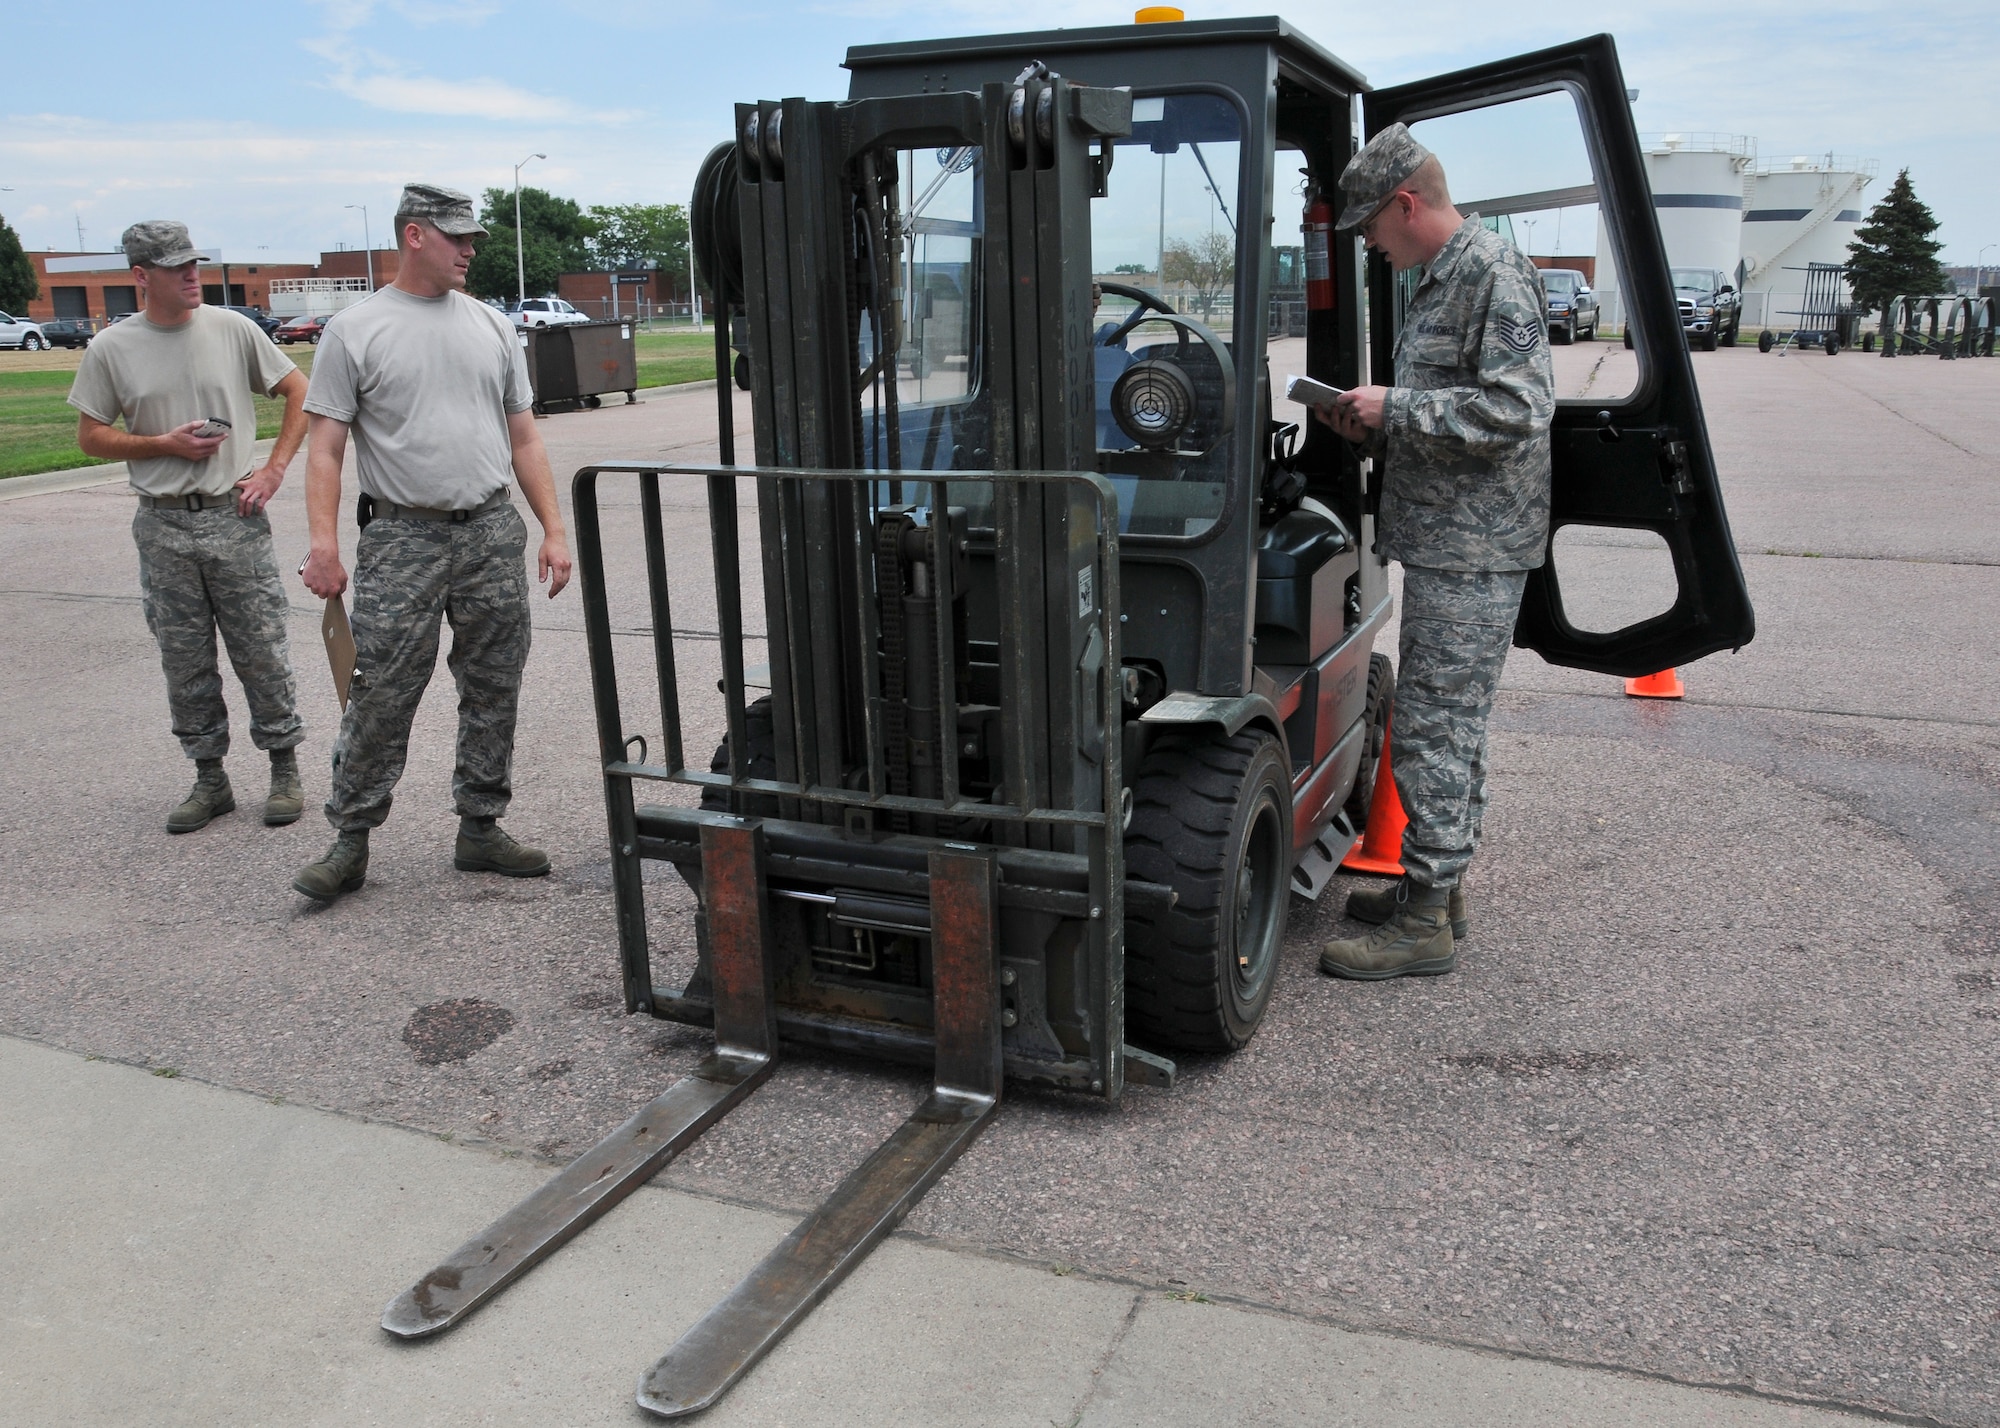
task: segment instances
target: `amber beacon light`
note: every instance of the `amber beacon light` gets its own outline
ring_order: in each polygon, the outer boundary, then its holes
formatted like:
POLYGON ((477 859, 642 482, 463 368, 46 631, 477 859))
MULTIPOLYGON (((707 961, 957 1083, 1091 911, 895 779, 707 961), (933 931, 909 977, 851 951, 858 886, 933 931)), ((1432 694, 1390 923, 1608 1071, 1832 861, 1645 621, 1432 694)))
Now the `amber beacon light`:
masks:
POLYGON ((1173 6, 1156 5, 1142 7, 1137 10, 1134 17, 1135 23, 1142 24, 1178 22, 1184 21, 1186 17, 1184 10, 1173 6))

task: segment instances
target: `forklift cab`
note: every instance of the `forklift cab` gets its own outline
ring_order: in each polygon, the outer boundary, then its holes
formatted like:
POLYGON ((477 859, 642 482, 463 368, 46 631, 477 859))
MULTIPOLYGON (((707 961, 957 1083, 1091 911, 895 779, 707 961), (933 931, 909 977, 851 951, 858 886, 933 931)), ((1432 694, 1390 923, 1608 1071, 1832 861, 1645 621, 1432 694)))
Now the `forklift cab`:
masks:
POLYGON ((1448 121, 1554 96, 1577 127, 1590 178, 1489 204, 1496 222, 1558 202, 1597 204, 1616 253, 1636 359, 1618 384, 1591 367, 1554 417, 1554 523, 1646 533, 1669 559, 1658 608, 1635 619, 1573 619, 1556 558, 1531 578, 1515 641, 1557 663, 1632 676, 1746 642, 1751 624, 1613 44, 1606 36, 1384 92, 1276 18, 1153 24, 854 48, 850 99, 745 102, 698 176, 690 218, 696 261, 717 300, 718 464, 609 463, 577 472, 573 494, 626 1010, 715 1028, 714 1052, 615 1132, 391 1303, 384 1328, 420 1338, 456 1324, 630 1192, 767 1081, 785 1043, 931 1066, 934 1085, 908 1119, 641 1380, 639 1404, 669 1418, 711 1406, 886 1235, 994 1116, 1009 1079, 1116 1102, 1129 1083, 1172 1086, 1170 1051, 1236 1049, 1254 1036, 1271 994, 1290 896, 1317 894, 1353 837, 1380 759, 1391 671, 1372 647, 1391 606, 1373 529, 1380 473, 1278 396, 1292 372, 1340 387, 1390 381, 1399 319, 1398 281, 1329 223, 1337 175, 1374 127, 1448 121), (674 862, 698 895, 699 958, 684 986, 659 985, 647 932, 645 860, 674 862), (675 639, 689 552, 670 548, 666 485, 693 481, 707 489, 713 588, 691 602, 720 627, 697 657, 675 639), (609 516, 644 546, 646 624, 613 623, 602 486, 631 482, 640 498, 609 516), (648 635, 659 718, 620 702, 619 635, 648 635), (682 688, 705 700, 718 664, 725 740, 689 766, 682 688), (756 465, 735 465, 732 376, 751 394, 756 465), (743 540, 738 484, 755 489, 757 534, 743 540), (640 803, 638 788, 679 785, 680 802, 640 803))

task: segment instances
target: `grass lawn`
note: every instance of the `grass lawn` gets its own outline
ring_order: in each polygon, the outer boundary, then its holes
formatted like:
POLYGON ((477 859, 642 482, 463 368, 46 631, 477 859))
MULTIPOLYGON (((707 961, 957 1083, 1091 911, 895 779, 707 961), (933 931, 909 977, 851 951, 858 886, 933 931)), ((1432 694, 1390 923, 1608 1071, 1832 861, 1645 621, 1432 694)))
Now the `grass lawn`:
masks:
MULTIPOLYGON (((0 478, 103 464, 83 454, 75 442, 78 414, 65 399, 83 354, 81 349, 63 349, 34 354, 3 354, 12 360, 0 362, 0 478)), ((256 397, 259 439, 277 435, 283 410, 282 401, 256 397)), ((310 374, 313 348, 297 345, 285 350, 302 371, 310 374)))
POLYGON ((643 388, 714 379, 714 332, 668 331, 664 332, 641 332, 636 336, 638 385, 643 388))
MULTIPOLYGON (((38 353, 0 352, 0 478, 102 464, 82 454, 75 444, 77 414, 65 400, 83 353, 81 349, 52 349, 38 353)), ((640 387, 657 387, 713 378, 713 332, 666 331, 637 333, 637 380, 640 387)), ((284 404, 258 397, 258 437, 276 436, 284 404)), ((316 348, 297 343, 282 350, 309 376, 316 348)))

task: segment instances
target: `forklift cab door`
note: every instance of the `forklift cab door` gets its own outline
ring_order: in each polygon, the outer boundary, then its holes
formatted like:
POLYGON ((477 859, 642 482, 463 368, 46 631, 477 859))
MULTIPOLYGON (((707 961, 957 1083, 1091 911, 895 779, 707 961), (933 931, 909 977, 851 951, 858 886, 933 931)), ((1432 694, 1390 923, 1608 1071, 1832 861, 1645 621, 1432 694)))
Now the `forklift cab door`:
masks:
MULTIPOLYGON (((1755 621, 1726 517, 1695 379, 1615 45, 1601 36, 1369 94, 1361 101, 1368 136, 1402 121, 1422 140, 1427 121, 1470 116, 1461 128, 1476 133, 1480 111, 1491 111, 1540 96, 1565 95, 1572 101, 1591 170, 1589 185, 1523 194, 1487 206, 1489 223, 1519 213, 1596 203, 1601 218, 1599 265, 1614 261, 1637 367, 1624 389, 1596 396, 1586 381, 1566 396, 1560 370, 1552 433, 1553 486, 1550 559, 1530 577, 1514 640, 1556 664, 1630 677, 1663 670, 1751 640, 1755 621), (1566 555, 1586 549, 1570 540, 1596 527, 1612 545, 1649 531, 1663 543, 1672 569, 1656 613, 1614 629, 1592 629, 1565 601, 1562 573, 1566 555)), ((1389 381, 1400 315, 1394 276, 1378 256, 1369 260, 1373 311, 1392 319, 1372 326, 1371 337, 1377 381, 1389 381)), ((1454 195, 1486 190, 1446 160, 1454 195)), ((1597 369, 1620 354, 1603 352, 1597 369)))

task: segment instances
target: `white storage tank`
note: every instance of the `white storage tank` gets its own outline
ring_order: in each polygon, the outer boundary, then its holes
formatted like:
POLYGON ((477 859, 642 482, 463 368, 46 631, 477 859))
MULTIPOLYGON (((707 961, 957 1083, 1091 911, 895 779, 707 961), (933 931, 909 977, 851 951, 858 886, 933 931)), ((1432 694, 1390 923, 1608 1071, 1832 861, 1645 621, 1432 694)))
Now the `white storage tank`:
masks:
MULTIPOLYGON (((1642 136, 1643 155, 1657 219, 1670 266, 1716 269, 1734 282, 1741 254, 1746 172, 1755 161, 1756 141, 1749 136, 1714 133, 1671 133, 1642 136)), ((1619 279, 1608 236, 1600 218, 1598 244, 1598 288, 1606 325, 1622 325, 1619 279)))
POLYGON ((1851 257, 1848 248, 1868 208, 1862 194, 1877 172, 1876 161, 1830 155, 1798 156, 1757 166, 1749 180, 1742 229, 1745 304, 1743 318, 1746 327, 1786 328, 1796 323, 1809 264, 1845 265, 1851 257))

